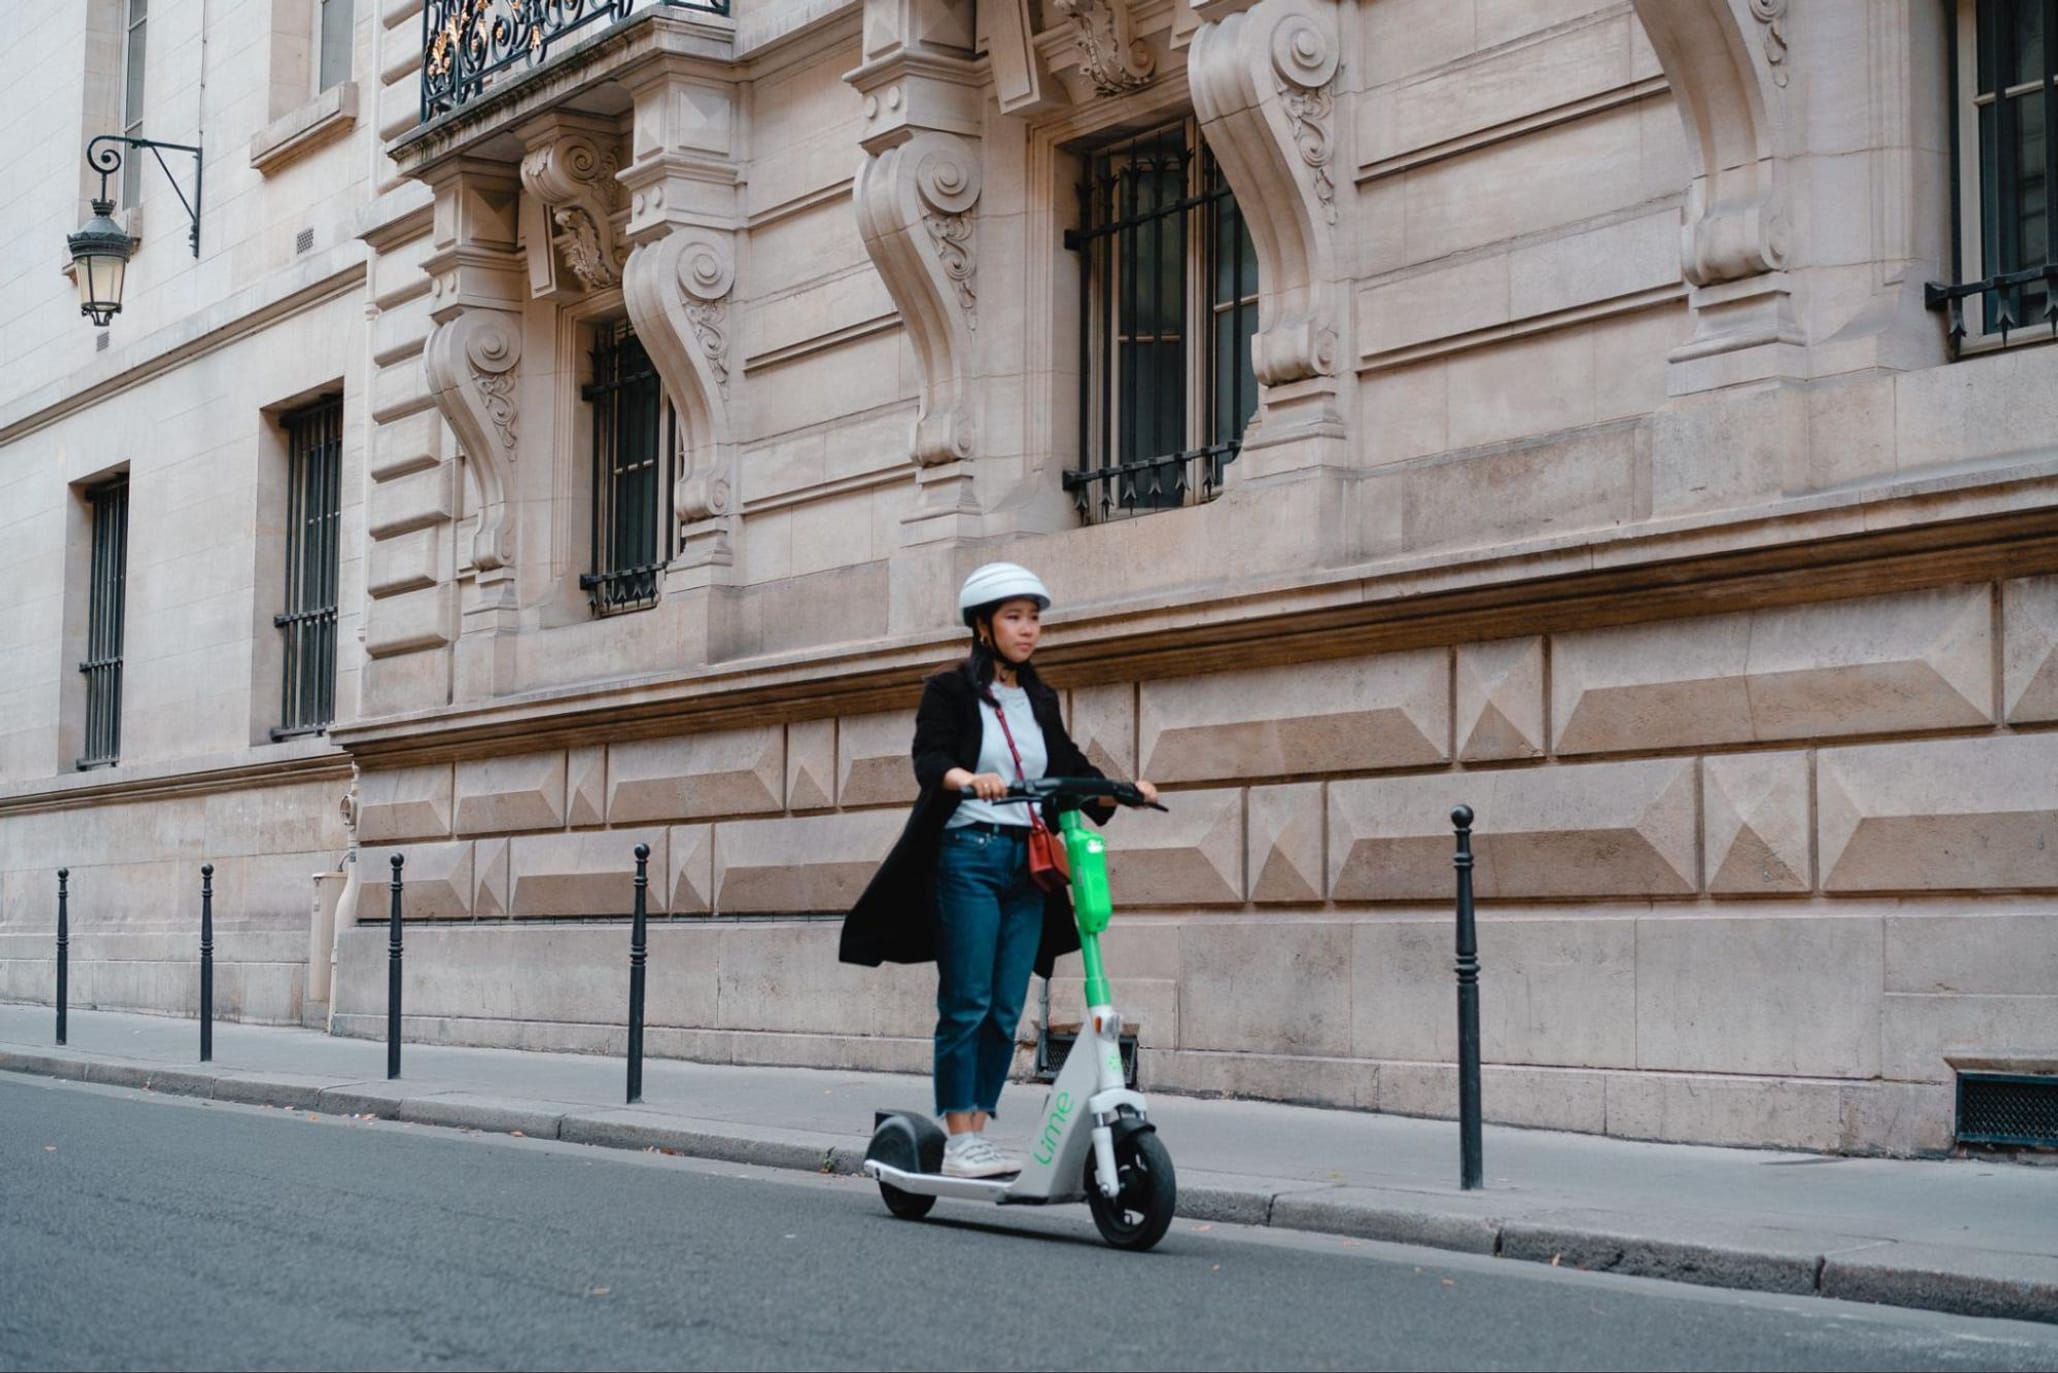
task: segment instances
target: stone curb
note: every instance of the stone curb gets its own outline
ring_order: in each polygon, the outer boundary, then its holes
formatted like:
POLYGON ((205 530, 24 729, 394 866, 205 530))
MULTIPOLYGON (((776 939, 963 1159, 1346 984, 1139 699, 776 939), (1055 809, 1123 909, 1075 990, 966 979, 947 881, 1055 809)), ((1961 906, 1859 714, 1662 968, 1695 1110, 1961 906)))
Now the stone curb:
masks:
MULTIPOLYGON (((1419 1208, 1372 1205, 1306 1191, 1207 1185, 1182 1187, 1177 1215, 1185 1219, 1292 1229, 1717 1287, 1824 1297, 1980 1317, 2058 1323, 2058 1258, 1885 1241, 1824 1253, 1791 1246, 1718 1245, 1657 1238, 1572 1222, 1546 1224, 1419 1208)), ((696 1158, 824 1174, 858 1176, 864 1148, 844 1137, 771 1127, 721 1129, 722 1122, 684 1123, 638 1106, 599 1108, 483 1097, 456 1090, 410 1090, 410 1084, 269 1076, 249 1071, 176 1069, 134 1062, 0 1049, 0 1071, 307 1110, 636 1150, 658 1150, 696 1158)))

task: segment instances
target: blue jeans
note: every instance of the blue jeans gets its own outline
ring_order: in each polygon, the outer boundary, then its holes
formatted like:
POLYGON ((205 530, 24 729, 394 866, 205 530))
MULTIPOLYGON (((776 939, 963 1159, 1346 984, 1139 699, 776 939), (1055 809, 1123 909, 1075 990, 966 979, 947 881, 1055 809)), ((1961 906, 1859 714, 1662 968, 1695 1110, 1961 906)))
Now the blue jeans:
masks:
POLYGON ((937 1113, 994 1111, 1014 1056, 1016 1032, 1042 931, 1044 896, 1028 876, 1026 837, 955 827, 942 834, 936 885, 939 925, 936 943, 939 980, 934 1070, 937 1113))

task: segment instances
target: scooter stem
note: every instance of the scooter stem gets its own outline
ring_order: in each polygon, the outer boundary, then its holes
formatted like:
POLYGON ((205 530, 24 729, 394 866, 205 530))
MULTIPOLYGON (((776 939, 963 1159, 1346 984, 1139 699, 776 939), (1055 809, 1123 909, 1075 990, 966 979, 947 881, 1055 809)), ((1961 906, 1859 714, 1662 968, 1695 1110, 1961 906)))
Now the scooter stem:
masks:
POLYGON ((1078 810, 1068 809, 1061 812, 1058 820, 1069 858, 1074 911, 1081 942, 1086 1001, 1089 1006, 1110 1005, 1111 999, 1103 969, 1098 939, 1111 920, 1112 904, 1107 879, 1104 842, 1087 828, 1078 810))

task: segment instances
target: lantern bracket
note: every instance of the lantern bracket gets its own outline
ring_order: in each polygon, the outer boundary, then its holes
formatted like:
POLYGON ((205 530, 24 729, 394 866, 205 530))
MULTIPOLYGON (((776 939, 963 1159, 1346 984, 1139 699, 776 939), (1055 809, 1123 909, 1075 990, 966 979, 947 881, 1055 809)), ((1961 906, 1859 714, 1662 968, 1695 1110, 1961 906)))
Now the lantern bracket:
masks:
POLYGON ((108 179, 121 169, 124 159, 120 145, 149 150, 166 176, 190 218, 189 240, 195 258, 199 256, 198 242, 202 185, 202 151, 199 147, 119 135, 99 135, 88 142, 86 149, 86 161, 101 177, 98 201, 108 202, 108 179), (193 192, 190 200, 162 157, 163 150, 191 153, 195 160, 193 192))

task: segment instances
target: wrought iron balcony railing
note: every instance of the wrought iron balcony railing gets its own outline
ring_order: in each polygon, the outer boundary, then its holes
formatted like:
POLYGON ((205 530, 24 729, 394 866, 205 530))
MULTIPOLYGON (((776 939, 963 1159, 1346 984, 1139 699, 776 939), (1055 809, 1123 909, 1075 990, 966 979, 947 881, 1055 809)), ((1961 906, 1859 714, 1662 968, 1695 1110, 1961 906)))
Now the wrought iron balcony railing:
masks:
POLYGON ((631 18, 632 13, 665 7, 728 15, 731 0, 427 0, 423 9, 423 61, 420 115, 424 123, 478 98, 509 72, 541 66, 573 42, 631 18))

